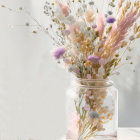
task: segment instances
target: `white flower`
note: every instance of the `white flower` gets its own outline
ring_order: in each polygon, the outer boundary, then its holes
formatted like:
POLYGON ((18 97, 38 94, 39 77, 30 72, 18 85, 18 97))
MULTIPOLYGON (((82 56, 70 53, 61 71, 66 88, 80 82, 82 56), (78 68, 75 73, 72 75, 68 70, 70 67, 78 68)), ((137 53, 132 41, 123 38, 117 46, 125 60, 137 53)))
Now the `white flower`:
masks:
POLYGON ((93 100, 94 98, 94 96, 90 96, 89 99, 93 100))
POLYGON ((70 15, 66 17, 63 19, 63 20, 65 24, 69 24, 70 25, 75 23, 76 21, 74 17, 70 15))
POLYGON ((75 19, 72 15, 67 16, 66 17, 60 9, 56 9, 55 13, 57 14, 55 15, 57 19, 65 23, 66 24, 70 25, 71 24, 75 23, 76 20, 75 19))
POLYGON ((98 71, 99 71, 99 74, 103 74, 104 73, 104 69, 103 66, 101 66, 98 71))
POLYGON ((80 7, 80 9, 79 7, 76 14, 78 15, 76 16, 82 16, 84 14, 84 10, 80 7))
POLYGON ((64 20, 65 16, 59 8, 57 8, 55 12, 56 15, 55 15, 58 20, 64 20))

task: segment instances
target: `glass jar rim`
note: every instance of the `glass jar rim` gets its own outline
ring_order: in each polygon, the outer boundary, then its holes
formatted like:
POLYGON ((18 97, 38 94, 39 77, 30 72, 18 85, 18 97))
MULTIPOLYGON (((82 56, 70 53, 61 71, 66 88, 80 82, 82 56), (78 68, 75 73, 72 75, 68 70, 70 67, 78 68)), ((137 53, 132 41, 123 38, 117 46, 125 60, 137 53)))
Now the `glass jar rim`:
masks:
POLYGON ((113 84, 113 81, 108 78, 106 79, 88 79, 76 78, 76 81, 78 82, 76 82, 79 87, 82 88, 94 89, 105 88, 113 86, 114 82, 113 84), (95 85, 90 85, 92 83, 97 83, 95 85), (85 83, 83 84, 79 83, 81 82, 85 83), (98 82, 98 85, 96 85, 97 84, 98 82))
POLYGON ((92 82, 96 81, 95 82, 99 81, 100 82, 104 82, 111 81, 110 78, 102 79, 91 79, 79 78, 75 78, 79 81, 94 81, 92 82))

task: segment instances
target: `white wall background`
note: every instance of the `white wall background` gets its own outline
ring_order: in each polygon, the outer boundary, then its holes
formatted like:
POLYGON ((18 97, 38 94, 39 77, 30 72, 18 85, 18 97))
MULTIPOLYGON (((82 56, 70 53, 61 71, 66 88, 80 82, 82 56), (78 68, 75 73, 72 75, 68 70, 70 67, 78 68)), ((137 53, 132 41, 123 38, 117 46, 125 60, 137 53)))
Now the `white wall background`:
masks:
MULTIPOLYGON (((0 16, 1 20, 0 25, 0 136, 2 140, 17 140, 15 139, 23 140, 27 140, 31 139, 38 140, 55 140, 59 137, 64 134, 65 130, 65 90, 69 87, 70 81, 70 75, 67 73, 56 64, 54 62, 50 54, 50 50, 52 47, 51 41, 49 39, 44 33, 40 32, 36 35, 32 34, 32 30, 30 28, 22 27, 18 27, 10 28, 9 25, 23 24, 30 19, 27 16, 10 12, 5 9, 0 9, 0 16)), ((116 85, 119 90, 119 125, 123 127, 127 126, 135 127, 140 126, 140 55, 140 49, 139 47, 140 41, 137 41, 135 45, 137 49, 134 54, 137 60, 136 63, 136 73, 131 72, 134 70, 129 67, 125 67, 121 72, 121 76, 113 78, 116 85)), ((3 4, 10 6, 8 7, 16 8, 22 5, 28 9, 42 24, 47 24, 47 17, 43 15, 43 6, 44 0, 0 0, 0 3, 3 4)))

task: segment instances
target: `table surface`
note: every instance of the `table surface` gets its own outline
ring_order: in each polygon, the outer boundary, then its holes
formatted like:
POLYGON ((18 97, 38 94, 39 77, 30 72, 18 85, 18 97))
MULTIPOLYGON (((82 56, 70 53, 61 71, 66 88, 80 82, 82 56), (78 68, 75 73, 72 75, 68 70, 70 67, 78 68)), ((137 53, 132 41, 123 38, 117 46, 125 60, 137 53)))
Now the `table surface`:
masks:
POLYGON ((140 140, 140 128, 119 128, 118 136, 118 140, 140 140))
MULTIPOLYGON (((118 132, 118 136, 117 140, 140 140, 140 128, 119 128, 118 132)), ((62 140, 65 140, 65 138, 62 138, 62 140)))

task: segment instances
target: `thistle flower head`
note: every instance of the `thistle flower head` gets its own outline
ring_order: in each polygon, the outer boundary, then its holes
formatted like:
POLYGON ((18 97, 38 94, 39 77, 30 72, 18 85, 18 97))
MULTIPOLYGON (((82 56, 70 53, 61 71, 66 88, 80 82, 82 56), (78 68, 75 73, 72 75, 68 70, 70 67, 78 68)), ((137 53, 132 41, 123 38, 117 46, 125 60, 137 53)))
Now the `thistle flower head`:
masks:
POLYGON ((66 50, 63 46, 62 48, 59 48, 55 49, 55 51, 53 53, 54 58, 56 59, 60 59, 62 57, 66 50))
POLYGON ((92 119, 99 118, 99 114, 95 111, 90 111, 89 113, 89 117, 92 119))
POLYGON ((107 21, 106 19, 107 23, 113 24, 111 23, 113 23, 117 20, 113 17, 109 17, 108 19, 107 17, 107 21))
POLYGON ((94 55, 90 55, 89 57, 88 55, 88 60, 94 63, 97 63, 100 59, 100 57, 94 55))

